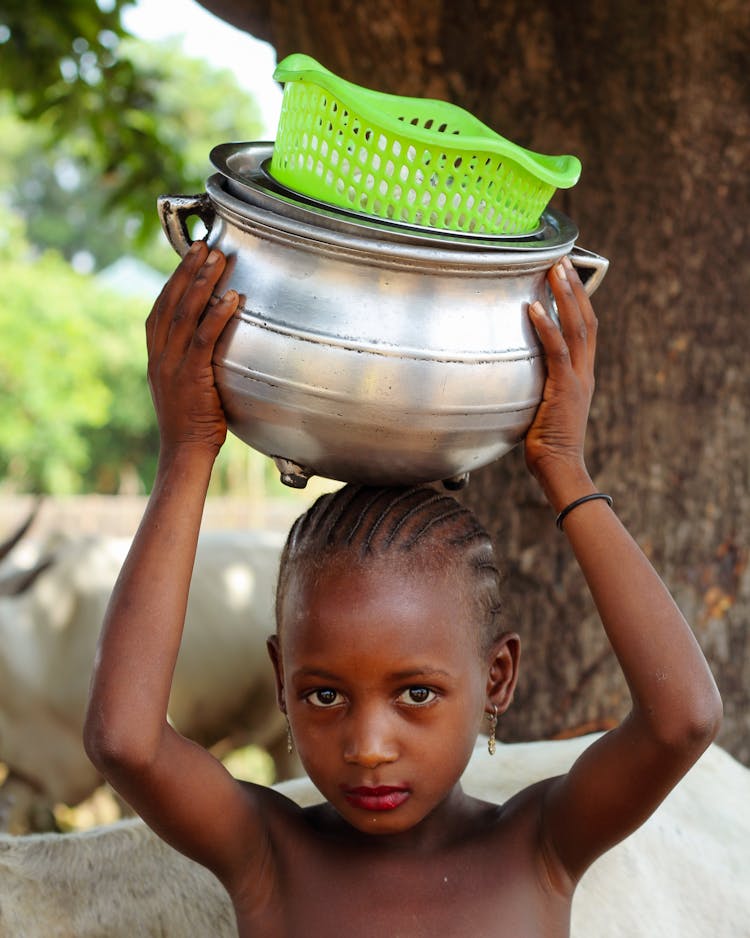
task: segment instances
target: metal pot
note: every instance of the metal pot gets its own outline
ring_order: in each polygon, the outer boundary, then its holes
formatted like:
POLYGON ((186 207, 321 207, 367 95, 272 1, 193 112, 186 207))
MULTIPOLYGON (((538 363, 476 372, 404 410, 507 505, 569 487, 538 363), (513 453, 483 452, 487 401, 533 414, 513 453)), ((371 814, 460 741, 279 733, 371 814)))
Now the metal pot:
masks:
POLYGON ((184 254, 192 242, 186 225, 189 216, 201 216, 208 230, 207 242, 225 252, 229 263, 217 290, 235 289, 247 298, 218 341, 214 362, 216 380, 231 432, 277 462, 283 482, 302 488, 311 475, 386 485, 443 480, 457 488, 471 471, 505 454, 524 437, 540 401, 545 375, 540 346, 526 311, 535 299, 551 304, 545 274, 556 261, 569 254, 592 294, 606 272, 608 260, 574 246, 578 231, 569 219, 554 210, 545 213, 538 231, 522 238, 468 236, 379 222, 329 209, 279 189, 262 170, 272 153, 272 144, 223 145, 211 153, 219 172, 207 181, 206 192, 196 196, 164 196, 158 201, 162 225, 177 253, 184 254))

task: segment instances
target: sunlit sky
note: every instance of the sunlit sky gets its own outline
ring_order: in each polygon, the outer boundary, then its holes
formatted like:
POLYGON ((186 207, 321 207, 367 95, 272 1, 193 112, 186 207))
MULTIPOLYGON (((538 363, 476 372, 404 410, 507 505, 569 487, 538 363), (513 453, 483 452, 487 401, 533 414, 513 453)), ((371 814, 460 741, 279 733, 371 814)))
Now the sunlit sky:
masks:
POLYGON ((276 62, 275 51, 271 46, 233 27, 210 13, 193 0, 138 0, 132 5, 123 9, 122 24, 133 34, 144 39, 181 38, 184 53, 232 70, 239 84, 253 93, 262 111, 265 139, 272 139, 275 134, 281 95, 280 88, 271 78, 276 62))

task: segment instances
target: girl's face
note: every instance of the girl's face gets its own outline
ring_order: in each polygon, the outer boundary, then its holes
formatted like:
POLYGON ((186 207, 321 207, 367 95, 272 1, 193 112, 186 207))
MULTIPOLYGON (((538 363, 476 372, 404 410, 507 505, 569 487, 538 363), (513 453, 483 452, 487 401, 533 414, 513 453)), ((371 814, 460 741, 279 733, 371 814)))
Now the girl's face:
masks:
POLYGON ((472 604, 466 600, 467 587, 460 577, 450 571, 414 571, 377 560, 368 567, 350 566, 343 557, 316 577, 292 575, 283 601, 276 667, 297 750, 309 775, 322 794, 354 828, 370 833, 396 833, 411 829, 460 788, 456 786, 470 756, 487 706, 488 666, 480 657, 476 624, 470 620, 472 604))

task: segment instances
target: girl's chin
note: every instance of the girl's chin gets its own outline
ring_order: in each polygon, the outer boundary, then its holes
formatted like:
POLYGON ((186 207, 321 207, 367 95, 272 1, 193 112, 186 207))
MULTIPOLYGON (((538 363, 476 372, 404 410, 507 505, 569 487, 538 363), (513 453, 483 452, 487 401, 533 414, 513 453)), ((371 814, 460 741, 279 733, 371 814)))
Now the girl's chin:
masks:
POLYGON ((375 811, 364 808, 356 808, 346 802, 341 805, 331 805, 345 823, 359 832, 371 835, 394 835, 404 834, 414 829, 429 816, 430 812, 423 812, 417 809, 416 805, 410 803, 411 799, 407 799, 402 805, 389 810, 379 810, 375 811))

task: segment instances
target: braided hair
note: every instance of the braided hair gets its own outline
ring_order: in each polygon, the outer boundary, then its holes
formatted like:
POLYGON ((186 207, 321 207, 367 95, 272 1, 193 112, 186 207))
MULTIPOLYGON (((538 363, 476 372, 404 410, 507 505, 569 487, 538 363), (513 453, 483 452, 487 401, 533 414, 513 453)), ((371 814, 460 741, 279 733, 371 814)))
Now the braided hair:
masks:
POLYGON ((465 574, 473 579, 471 592, 476 604, 480 651, 486 653, 501 634, 500 577, 490 536, 473 513, 454 498, 427 485, 410 487, 375 487, 349 484, 333 493, 322 495, 292 526, 281 556, 276 599, 276 616, 278 628, 285 592, 293 569, 301 566, 304 571, 315 572, 334 556, 344 555, 357 565, 389 553, 399 553, 399 564, 409 559, 418 564, 451 563, 454 569, 463 567, 465 574))

